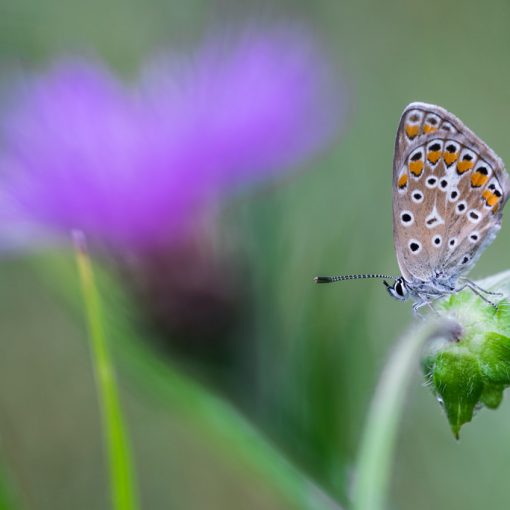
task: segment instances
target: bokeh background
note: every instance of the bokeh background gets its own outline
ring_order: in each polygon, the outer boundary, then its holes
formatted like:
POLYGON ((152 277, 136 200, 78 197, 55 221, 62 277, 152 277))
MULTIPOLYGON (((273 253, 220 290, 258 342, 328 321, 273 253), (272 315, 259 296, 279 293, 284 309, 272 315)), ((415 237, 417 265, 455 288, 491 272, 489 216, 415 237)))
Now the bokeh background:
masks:
MULTIPOLYGON (((509 162, 510 72, 510 4, 503 0, 453 2, 294 0, 251 1, 93 0, 88 2, 49 0, 0 1, 0 59, 2 88, 21 69, 39 69, 56 57, 85 50, 94 52, 128 77, 146 56, 163 47, 184 50, 209 32, 249 20, 298 21, 316 34, 345 85, 341 97, 349 104, 342 126, 329 146, 293 174, 244 193, 223 204, 215 235, 217 250, 235 254, 243 305, 229 310, 236 315, 235 327, 202 342, 192 337, 188 346, 182 329, 173 340, 140 324, 112 336, 124 407, 132 440, 143 509, 272 509, 333 507, 326 494, 342 504, 346 502, 366 412, 381 370, 393 343, 412 321, 410 306, 390 300, 379 281, 347 282, 343 285, 315 287, 311 278, 318 273, 397 272, 391 232, 391 167, 395 131, 402 108, 413 99, 436 103, 457 114, 509 162), (315 485, 300 495, 306 479, 315 485)), ((0 264, 0 450, 9 487, 5 489, 21 509, 108 509, 107 478, 93 376, 72 255, 63 249, 27 253, 7 252, 0 264)), ((423 383, 417 367, 400 430, 389 507, 397 509, 508 509, 510 407, 506 400, 497 412, 483 410, 462 432, 460 443, 455 441, 439 406, 423 383)), ((504 220, 502 232, 474 269, 475 278, 509 268, 510 232, 504 220)), ((104 297, 112 309, 111 324, 123 321, 113 290, 104 297)))

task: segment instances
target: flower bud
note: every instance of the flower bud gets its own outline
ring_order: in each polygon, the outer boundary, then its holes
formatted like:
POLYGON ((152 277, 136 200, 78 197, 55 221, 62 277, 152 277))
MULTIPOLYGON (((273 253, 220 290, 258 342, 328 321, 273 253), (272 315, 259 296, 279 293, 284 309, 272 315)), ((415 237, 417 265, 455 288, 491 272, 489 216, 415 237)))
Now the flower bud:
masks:
POLYGON ((496 409, 500 404, 503 398, 504 385, 491 385, 489 384, 484 387, 480 400, 482 404, 491 409, 496 409))
POLYGON ((510 303, 507 298, 510 288, 510 272, 506 272, 478 283, 481 288, 488 290, 502 290, 501 296, 496 296, 497 308, 468 289, 444 299, 436 308, 439 314, 459 324, 459 335, 449 339, 436 339, 428 344, 422 358, 422 367, 427 383, 443 406, 452 431, 457 439, 462 425, 472 420, 474 410, 484 406, 491 409, 496 409, 502 401, 504 389, 510 385, 510 303))
POLYGON ((466 349, 460 348, 453 351, 442 352, 437 354, 433 370, 433 383, 439 399, 443 404, 452 430, 456 438, 458 438, 460 429, 463 424, 471 421, 474 409, 480 399, 484 387, 481 373, 477 359, 466 349))
POLYGON ((486 334, 479 353, 481 369, 489 381, 493 383, 506 385, 510 384, 510 338, 500 334, 491 332, 486 334))

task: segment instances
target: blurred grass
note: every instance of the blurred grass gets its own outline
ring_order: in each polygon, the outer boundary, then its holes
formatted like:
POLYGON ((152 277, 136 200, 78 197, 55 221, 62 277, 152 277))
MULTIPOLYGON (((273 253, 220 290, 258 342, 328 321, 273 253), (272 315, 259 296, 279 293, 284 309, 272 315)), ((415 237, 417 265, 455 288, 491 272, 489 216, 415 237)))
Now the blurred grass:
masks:
POLYGON ((104 442, 107 452, 109 470, 110 502, 115 510, 136 510, 138 506, 138 491, 135 470, 132 462, 131 443, 125 422, 119 396, 114 364, 112 360, 108 338, 105 331, 105 321, 110 320, 109 314, 104 314, 95 279, 93 265, 88 251, 86 238, 82 232, 72 232, 77 270, 83 301, 84 314, 87 319, 87 326, 91 352, 91 359, 94 369, 99 406, 101 410, 104 442))
MULTIPOLYGON (((211 26, 245 16, 304 20, 314 25, 350 84, 351 116, 343 136, 329 152, 305 166, 296 177, 234 201, 224 212, 226 235, 237 235, 251 266, 255 295, 255 324, 249 324, 239 342, 250 342, 248 363, 256 364, 259 377, 245 386, 243 408, 299 467, 344 501, 367 407, 389 346, 411 320, 409 306, 390 301, 379 282, 351 282, 326 288, 313 287, 311 279, 317 273, 396 271, 391 232, 391 169, 394 135, 401 110, 411 100, 435 101, 457 114, 508 162, 510 154, 506 141, 510 102, 508 53, 510 4, 503 0, 454 2, 354 1, 272 1, 222 2, 141 0, 78 3, 53 0, 11 2, 0 0, 0 58, 9 66, 37 64, 61 53, 90 46, 125 72, 131 71, 147 51, 169 44, 181 49, 211 26)), ((0 361, 0 430, 8 459, 28 508, 103 508, 107 498, 94 399, 81 325, 34 279, 24 263, 6 261, 0 267, 0 332, 3 339, 0 361)), ((417 376, 406 408, 392 490, 393 508, 420 509, 461 507, 465 510, 507 509, 508 452, 506 448, 510 408, 506 401, 498 412, 482 411, 466 429, 459 445, 451 439, 445 417, 417 376)), ((293 508, 267 487, 267 482, 219 454, 207 435, 195 428, 197 417, 184 416, 153 389, 143 390, 127 376, 122 382, 135 439, 146 508, 233 508, 241 499, 247 508, 293 508)), ((510 246, 507 219, 500 235, 475 267, 474 278, 508 268, 510 246)), ((231 443, 224 436, 222 450, 231 443)))
POLYGON ((19 507, 19 503, 17 495, 15 492, 15 484, 10 472, 9 468, 5 464, 5 459, 3 459, 3 464, 0 470, 0 510, 11 510, 19 507))
MULTIPOLYGON (((113 356, 122 370, 129 376, 128 381, 139 391, 163 405, 162 412, 175 412, 192 434, 233 469, 239 470, 255 485, 261 484, 271 496, 263 507, 272 508, 271 498, 284 507, 310 509, 308 508, 340 509, 339 505, 283 457, 274 446, 246 421, 244 417, 225 401, 185 375, 167 359, 161 359, 159 353, 151 348, 147 336, 143 340, 139 338, 134 327, 136 314, 129 301, 106 273, 99 274, 99 288, 103 299, 102 306, 104 315, 107 319, 105 334, 113 343, 113 356)), ((80 308, 80 299, 72 275, 74 270, 67 255, 60 253, 47 253, 35 260, 37 273, 43 268, 42 278, 65 303, 73 316, 80 308)), ((144 487, 145 474, 144 461, 138 456, 137 463, 143 463, 137 470, 142 481, 141 488, 142 498, 152 493, 144 487)), ((153 504, 143 500, 142 507, 153 508, 153 504)), ((196 480, 192 483, 194 491, 203 481, 196 480)), ((200 495, 198 508, 208 500, 200 495)), ((168 432, 164 432, 160 439, 169 440, 168 432)), ((175 482, 170 484, 170 490, 178 490, 175 482)), ((177 498, 177 507, 187 508, 177 498)), ((182 457, 171 461, 180 463, 185 461, 182 457)), ((157 507, 162 504, 163 499, 156 503, 157 507)), ((140 443, 135 443, 135 449, 140 447, 140 443)), ((132 425, 139 426, 135 420, 132 425)))

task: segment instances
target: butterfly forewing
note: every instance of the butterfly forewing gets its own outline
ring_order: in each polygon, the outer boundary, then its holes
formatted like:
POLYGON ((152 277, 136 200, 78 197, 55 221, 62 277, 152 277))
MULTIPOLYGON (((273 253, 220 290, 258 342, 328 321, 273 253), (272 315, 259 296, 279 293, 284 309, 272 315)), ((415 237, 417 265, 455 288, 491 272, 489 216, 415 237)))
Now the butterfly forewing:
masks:
POLYGON ((442 108, 422 103, 412 103, 404 110, 397 134, 395 149, 393 176, 393 211, 394 237, 397 259, 403 276, 409 283, 416 280, 431 282, 438 278, 455 279, 472 266, 484 248, 492 241, 500 227, 502 209, 508 197, 510 189, 509 178, 499 157, 457 118, 442 108))

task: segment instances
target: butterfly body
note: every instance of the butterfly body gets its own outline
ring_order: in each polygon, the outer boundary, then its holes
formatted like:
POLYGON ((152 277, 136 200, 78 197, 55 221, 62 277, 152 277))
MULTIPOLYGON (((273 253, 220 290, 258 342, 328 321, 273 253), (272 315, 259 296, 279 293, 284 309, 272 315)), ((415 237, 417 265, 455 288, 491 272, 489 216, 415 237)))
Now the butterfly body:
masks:
MULTIPOLYGON (((483 251, 494 239, 501 227, 502 210, 510 194, 510 180, 502 161, 488 145, 455 116, 439 106, 413 101, 404 110, 397 130, 393 166, 393 234, 396 255, 401 274, 392 285, 384 282, 390 295, 399 300, 414 299, 414 310, 446 295, 457 292, 467 287, 487 301, 485 295, 491 293, 483 290, 465 276, 477 261, 483 251)), ((352 276, 318 277, 318 283, 351 279, 352 276)), ((380 278, 384 275, 356 275, 365 278, 380 278)))

